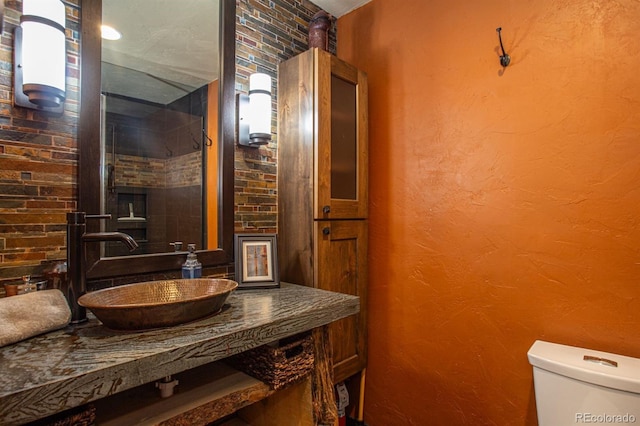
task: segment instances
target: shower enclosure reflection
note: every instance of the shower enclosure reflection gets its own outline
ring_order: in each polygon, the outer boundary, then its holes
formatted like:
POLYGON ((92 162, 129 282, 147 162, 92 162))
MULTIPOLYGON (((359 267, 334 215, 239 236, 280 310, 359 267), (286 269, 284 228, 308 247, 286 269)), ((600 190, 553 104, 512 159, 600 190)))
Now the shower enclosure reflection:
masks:
MULTIPOLYGON (((102 40, 101 87, 102 211, 111 215, 111 220, 105 223, 105 230, 124 232, 134 237, 140 246, 133 254, 161 253, 174 250, 174 242, 193 243, 200 249, 219 247, 216 238, 217 219, 215 206, 217 195, 217 103, 219 66, 218 57, 218 1, 197 2, 190 7, 184 1, 142 0, 103 0, 102 21, 123 33, 120 40, 102 40), (208 195, 207 187, 212 187, 213 193, 208 195)), ((120 244, 105 243, 102 257, 130 255, 120 244)))
MULTIPOLYGON (((105 106, 105 165, 106 169, 105 212, 111 214, 112 218, 108 225, 108 230, 129 233, 140 245, 135 254, 157 253, 171 250, 170 242, 183 241, 203 248, 203 180, 204 124, 201 102, 191 105, 189 99, 206 95, 206 86, 167 106, 157 106, 103 95, 105 106), (124 104, 128 106, 126 114, 121 113, 111 105, 124 104)), ((130 253, 119 244, 106 243, 105 256, 124 255, 130 253)))

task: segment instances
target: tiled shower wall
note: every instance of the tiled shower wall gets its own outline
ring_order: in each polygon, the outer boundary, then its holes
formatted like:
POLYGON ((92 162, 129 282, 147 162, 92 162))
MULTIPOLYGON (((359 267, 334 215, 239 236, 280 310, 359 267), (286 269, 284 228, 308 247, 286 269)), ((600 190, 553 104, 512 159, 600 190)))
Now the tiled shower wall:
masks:
MULTIPOLYGON (((0 282, 39 272, 46 261, 66 258, 65 213, 75 209, 77 200, 77 141, 79 85, 79 24, 80 0, 63 0, 67 10, 67 98, 64 115, 55 117, 13 106, 13 29, 19 24, 21 2, 7 2, 0 51, 0 282)), ((276 233, 277 215, 277 178, 276 90, 277 64, 307 49, 307 30, 309 20, 320 9, 308 0, 236 0, 236 91, 246 93, 248 89, 248 74, 258 71, 269 73, 273 79, 273 142, 259 149, 235 148, 235 232, 276 233)), ((335 52, 335 27, 330 34, 331 51, 335 52)))
MULTIPOLYGON (((202 177, 199 172, 202 161, 202 154, 200 150, 189 154, 165 159, 116 154, 115 167, 115 180, 120 186, 131 187, 152 187, 163 188, 168 187, 172 188, 190 186, 201 186, 202 177)), ((110 159, 112 155, 108 154, 106 158, 110 159)))

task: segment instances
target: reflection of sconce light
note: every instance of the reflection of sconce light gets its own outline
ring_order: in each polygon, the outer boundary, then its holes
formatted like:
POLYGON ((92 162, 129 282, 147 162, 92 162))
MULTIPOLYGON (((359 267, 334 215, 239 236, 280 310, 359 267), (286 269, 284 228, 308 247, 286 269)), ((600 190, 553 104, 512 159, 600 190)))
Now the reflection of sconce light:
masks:
POLYGON ((66 71, 65 6, 60 0, 23 0, 23 13, 20 26, 16 28, 14 36, 14 49, 15 53, 14 66, 14 81, 15 105, 51 112, 62 113, 64 107, 66 71))
POLYGON ((104 25, 101 25, 101 38, 106 40, 115 41, 116 41, 121 39, 122 35, 119 31, 114 28, 110 26, 106 25, 102 24, 104 25))
POLYGON ((249 95, 237 94, 237 136, 238 144, 244 146, 255 147, 266 144, 271 140, 271 76, 261 73, 250 74, 250 79, 249 95))

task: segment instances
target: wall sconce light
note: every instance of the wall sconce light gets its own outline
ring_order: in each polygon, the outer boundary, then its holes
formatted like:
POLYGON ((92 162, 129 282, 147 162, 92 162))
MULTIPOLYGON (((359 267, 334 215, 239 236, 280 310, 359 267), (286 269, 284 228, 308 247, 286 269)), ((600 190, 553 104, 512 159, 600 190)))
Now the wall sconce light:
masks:
POLYGON ((237 139, 239 146, 256 147, 267 144, 271 139, 271 77, 263 73, 256 73, 249 76, 249 95, 238 94, 236 97, 237 113, 237 139))
POLYGON ((65 7, 61 0, 23 0, 23 13, 20 26, 16 27, 14 35, 14 101, 16 105, 50 112, 62 113, 64 107, 66 83, 66 64, 65 7))

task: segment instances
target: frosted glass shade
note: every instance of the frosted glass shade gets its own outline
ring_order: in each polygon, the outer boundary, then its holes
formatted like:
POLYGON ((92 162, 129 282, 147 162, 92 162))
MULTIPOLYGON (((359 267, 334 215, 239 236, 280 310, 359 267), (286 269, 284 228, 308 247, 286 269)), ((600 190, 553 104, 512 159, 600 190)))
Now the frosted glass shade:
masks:
POLYGON ((249 136, 253 144, 263 139, 265 144, 271 138, 271 76, 261 73, 250 74, 249 83, 249 136))
MULTIPOLYGON (((61 106, 65 99, 66 77, 65 6, 60 0, 23 0, 23 13, 20 26, 21 37, 16 37, 16 50, 20 50, 21 61, 17 65, 22 76, 21 87, 15 87, 16 92, 20 91, 28 98, 28 103, 33 105, 21 105, 36 108, 53 108, 61 106)), ((16 103, 20 104, 16 93, 16 103)))

